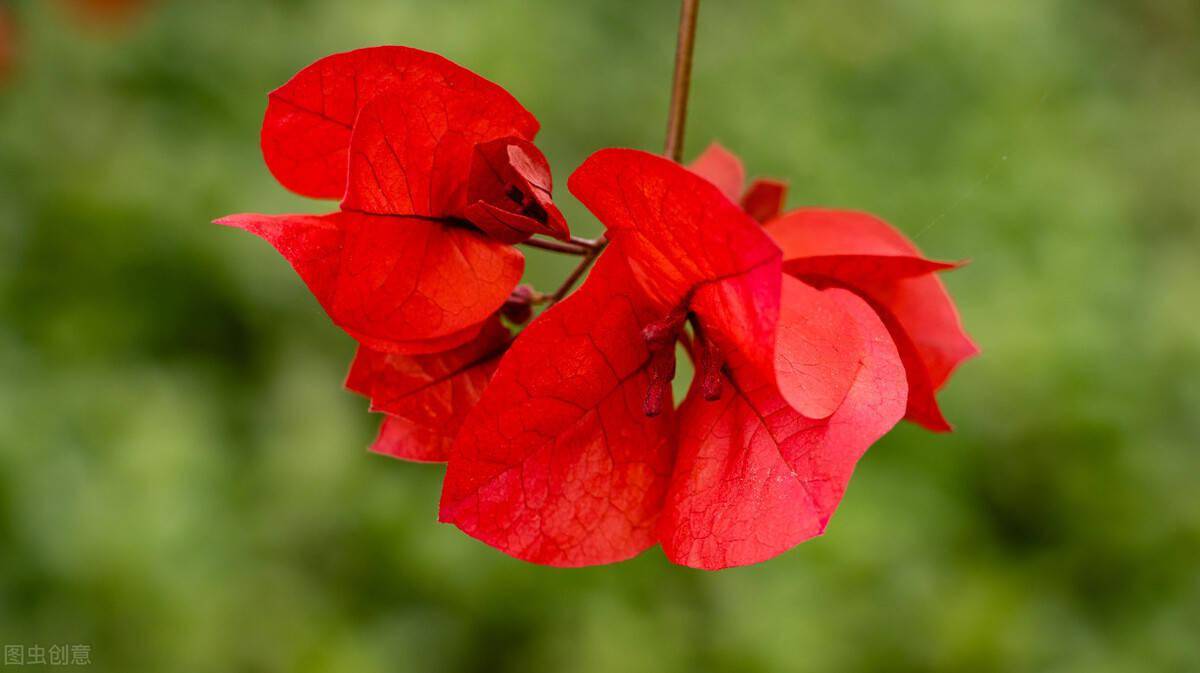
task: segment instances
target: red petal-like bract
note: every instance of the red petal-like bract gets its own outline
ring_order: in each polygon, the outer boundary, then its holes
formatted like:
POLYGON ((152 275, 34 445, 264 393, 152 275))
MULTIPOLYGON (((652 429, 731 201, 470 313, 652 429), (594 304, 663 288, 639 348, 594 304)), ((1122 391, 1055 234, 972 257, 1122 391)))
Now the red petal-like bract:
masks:
POLYGON ((371 398, 371 410, 388 414, 373 450, 395 457, 426 462, 446 460, 452 443, 468 412, 478 402, 512 337, 497 316, 485 322, 476 338, 457 348, 441 353, 413 356, 382 352, 360 347, 346 381, 346 387, 371 398))
POLYGON ((745 183, 745 171, 741 159, 717 142, 712 142, 705 150, 688 165, 688 169, 714 184, 732 202, 738 202, 742 195, 745 183))
POLYGON ((343 212, 323 216, 301 215, 233 215, 217 222, 242 228, 265 239, 287 258, 334 321, 368 348, 399 353, 427 353, 454 347, 476 336, 480 322, 502 306, 523 272, 524 258, 518 251, 471 230, 437 220, 418 218, 393 218, 343 212))
MULTIPOLYGON (((269 103, 262 130, 262 151, 268 167, 282 185, 298 193, 315 198, 339 199, 345 194, 351 132, 360 111, 377 97, 395 91, 451 89, 462 94, 465 99, 487 103, 487 110, 499 111, 510 123, 513 135, 532 140, 538 129, 537 120, 503 89, 438 55, 405 47, 388 46, 355 50, 325 57, 305 68, 269 96, 269 103)), ((446 111, 428 109, 431 124, 436 124, 446 111)))
POLYGON ((761 223, 765 223, 777 217, 782 210, 786 199, 787 189, 787 184, 781 181, 769 179, 756 179, 747 190, 740 201, 742 207, 752 218, 761 223))
POLYGON ((465 91, 446 87, 430 87, 420 83, 393 86, 388 93, 378 95, 360 111, 351 136, 347 186, 341 208, 385 215, 413 215, 438 218, 462 217, 467 204, 466 192, 477 144, 520 135, 531 119, 528 113, 506 93, 465 91))
POLYGON ((250 230, 267 239, 291 261, 335 322, 368 349, 407 354, 433 353, 459 346, 479 334, 480 323, 502 306, 523 272, 524 257, 509 245, 538 232, 569 239, 566 223, 550 198, 551 178, 544 156, 529 142, 537 132, 537 120, 503 89, 437 55, 402 47, 379 47, 332 55, 313 63, 271 94, 262 132, 263 155, 279 182, 299 193, 324 198, 342 197, 341 213, 325 216, 231 216, 220 221, 250 230), (489 182, 473 172, 479 154, 504 154, 489 182), (489 225, 502 221, 506 226, 470 226, 468 205, 483 209, 489 225))
POLYGON ((606 226, 608 239, 620 243, 635 277, 661 317, 686 302, 707 332, 717 338, 723 348, 740 350, 766 374, 773 364, 774 332, 779 310, 780 250, 753 220, 705 179, 667 159, 636 150, 606 149, 593 154, 569 179, 569 189, 606 226))
POLYGON ((841 407, 859 372, 867 347, 861 330, 853 316, 839 300, 840 294, 820 292, 791 277, 785 279, 781 318, 778 325, 775 357, 776 381, 781 396, 800 414, 813 419, 826 419, 841 407))
POLYGON ((718 143, 713 141, 687 168, 693 172, 711 182, 731 201, 739 203, 744 211, 751 217, 760 223, 764 223, 778 216, 782 209, 786 198, 787 186, 783 181, 768 179, 756 179, 745 191, 745 170, 740 158, 718 143))
POLYGON ((766 230, 784 250, 784 271, 818 286, 839 286, 854 290, 869 301, 886 324, 905 364, 909 390, 907 418, 932 430, 947 431, 951 428, 939 409, 935 395, 958 364, 979 352, 963 329, 953 303, 940 280, 933 273, 957 265, 924 259, 918 249, 888 224, 868 214, 843 210, 801 209, 790 212, 768 224, 766 230))
MULTIPOLYGON (((801 360, 810 349, 806 342, 815 324, 805 316, 839 307, 855 325, 856 332, 842 335, 861 353, 850 388, 827 420, 808 419, 785 402, 770 381, 764 381, 742 360, 732 357, 727 365, 726 392, 718 402, 708 402, 693 391, 679 410, 679 452, 660 528, 663 547, 672 562, 709 570, 764 561, 823 531, 846 487, 856 462, 870 445, 890 429, 903 415, 905 394, 904 373, 898 355, 881 321, 861 299, 839 288, 818 292, 791 278, 783 284, 783 313, 780 319, 779 348, 784 358, 801 360)), ((817 398, 824 398, 826 390, 813 390, 817 398)), ((823 328, 836 333, 843 328, 823 328)))
POLYGON ((667 485, 672 449, 672 413, 648 418, 641 408, 648 385, 649 352, 641 336, 641 326, 656 317, 652 306, 644 299, 618 249, 603 254, 584 287, 543 313, 521 333, 508 352, 478 405, 472 410, 453 447, 444 484, 440 519, 517 558, 554 566, 580 566, 612 562, 632 557, 655 542, 655 526, 667 485))
POLYGON ((542 234, 565 240, 571 237, 564 218, 551 199, 552 179, 549 163, 541 152, 532 143, 516 138, 504 138, 476 145, 467 190, 466 218, 490 236, 503 242, 516 243, 526 240, 533 234, 542 234))
POLYGON ((449 444, 444 431, 419 424, 402 417, 387 415, 382 422, 376 438, 370 447, 371 452, 411 462, 436 463, 444 462, 448 459, 449 444))

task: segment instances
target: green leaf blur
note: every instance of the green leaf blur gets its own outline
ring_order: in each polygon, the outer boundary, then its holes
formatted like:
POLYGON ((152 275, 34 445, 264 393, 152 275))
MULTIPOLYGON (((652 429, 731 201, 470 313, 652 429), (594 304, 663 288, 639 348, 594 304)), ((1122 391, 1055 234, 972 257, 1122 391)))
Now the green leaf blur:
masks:
MULTIPOLYGON (((657 550, 617 566, 568 571, 525 565, 435 522, 442 468, 395 462, 364 451, 377 426, 364 401, 340 389, 354 344, 330 323, 285 262, 261 240, 208 222, 231 211, 318 212, 327 208, 285 193, 263 167, 256 143, 266 92, 322 54, 389 42, 437 51, 507 87, 540 118, 562 205, 578 234, 594 235, 598 226, 565 191, 566 176, 592 151, 610 145, 658 150, 663 138, 677 7, 675 1, 161 0, 128 26, 91 26, 56 0, 0 0, 12 6, 20 31, 19 61, 0 91, 0 644, 90 644, 93 671, 319 671, 654 672, 1032 672, 1187 671, 1200 669, 1200 318, 1200 6, 1189 0, 706 1, 702 4, 687 147, 691 157, 714 138, 743 155, 751 173, 791 179, 791 203, 851 207, 885 216, 936 258, 973 260, 945 278, 985 355, 965 365, 942 398, 957 433, 939 437, 904 424, 868 452, 827 535, 763 565, 708 574, 670 566, 657 550)), ((530 252, 532 282, 550 289, 574 261, 530 252)))

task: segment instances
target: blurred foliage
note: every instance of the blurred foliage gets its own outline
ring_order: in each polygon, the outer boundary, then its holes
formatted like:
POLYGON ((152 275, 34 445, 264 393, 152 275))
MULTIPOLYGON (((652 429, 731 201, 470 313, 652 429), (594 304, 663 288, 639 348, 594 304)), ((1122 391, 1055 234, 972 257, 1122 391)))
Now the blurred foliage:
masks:
MULTIPOLYGON (((96 671, 689 671, 1193 671, 1200 668, 1200 322, 1195 315, 1200 286, 1200 5, 1190 0, 814 1, 705 2, 701 16, 688 154, 717 138, 743 155, 752 173, 789 177, 793 203, 865 208, 895 222, 933 256, 974 260, 946 278, 985 356, 966 365, 943 397, 958 432, 940 437, 903 425, 868 453, 828 534, 761 566, 707 574, 669 566, 657 550, 618 566, 568 571, 524 565, 434 522, 442 468, 399 463, 363 452, 376 428, 364 402, 339 388, 354 345, 329 322, 284 262, 258 239, 207 222, 230 211, 322 211, 277 187, 261 163, 256 140, 266 92, 321 54, 393 42, 440 52, 506 86, 544 122, 541 140, 561 183, 588 153, 605 146, 660 147, 677 11, 673 1, 159 0, 126 23, 93 22, 61 1, 1 0, 13 11, 20 51, 0 95, 0 643, 90 643, 96 671)), ((531 279, 550 287, 570 263, 531 252, 531 279)), ((579 233, 596 233, 597 225, 562 189, 559 197, 579 233)))

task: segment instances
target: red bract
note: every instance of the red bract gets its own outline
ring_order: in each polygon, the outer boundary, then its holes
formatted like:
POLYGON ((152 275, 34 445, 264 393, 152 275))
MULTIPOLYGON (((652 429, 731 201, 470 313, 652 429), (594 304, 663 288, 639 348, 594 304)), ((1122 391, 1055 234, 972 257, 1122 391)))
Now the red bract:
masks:
POLYGON ((786 199, 787 185, 782 181, 764 178, 756 178, 751 184, 749 188, 745 188, 745 171, 741 160, 718 143, 714 142, 688 166, 692 171, 706 178, 715 185, 731 200, 739 203, 748 214, 760 223, 773 219, 780 213, 786 199))
POLYGON ((531 142, 538 129, 537 120, 503 89, 437 55, 402 47, 380 47, 333 55, 315 62, 271 94, 262 132, 263 155, 272 172, 285 187, 310 197, 342 199, 340 212, 328 215, 234 215, 217 221, 249 230, 272 243, 291 263, 332 318, 368 349, 405 354, 435 353, 467 343, 479 335, 482 322, 502 307, 523 272, 524 257, 509 245, 538 232, 568 239, 566 223, 550 199, 551 180, 546 160, 531 142))
MULTIPOLYGON (((980 352, 964 331, 953 303, 936 273, 955 268, 959 265, 925 259, 913 243, 885 222, 870 215, 854 211, 802 208, 778 216, 783 198, 763 197, 769 187, 749 190, 741 201, 748 211, 757 212, 767 232, 784 251, 784 271, 817 287, 840 287, 850 289, 868 301, 886 325, 904 363, 909 389, 906 418, 934 431, 951 430, 939 407, 935 395, 960 363, 980 352)), ((741 192, 743 172, 739 159, 715 143, 690 167, 736 198, 741 192)))
POLYGON ((622 560, 660 541, 674 562, 710 569, 763 561, 822 531, 838 502, 857 457, 903 415, 906 386, 899 358, 881 321, 859 297, 840 289, 819 290, 782 275, 780 250, 758 225, 710 183, 666 159, 630 150, 604 150, 592 156, 570 179, 570 189, 606 226, 610 245, 580 290, 541 315, 514 343, 479 402, 467 418, 450 454, 440 518, 518 558, 551 565, 578 566, 622 560), (683 338, 697 364, 696 380, 678 412, 672 409, 670 390, 677 340, 683 338))
POLYGON ((622 257, 606 252, 583 287, 531 323, 512 345, 476 407, 468 415, 451 452, 443 492, 440 519, 457 524, 464 531, 519 558, 554 565, 583 565, 627 558, 654 543, 657 517, 668 481, 673 453, 671 410, 651 418, 641 409, 652 378, 648 370, 649 351, 639 332, 656 315, 637 287, 622 257))
POLYGON ((485 322, 478 336, 453 350, 429 355, 405 355, 375 351, 364 346, 359 348, 346 382, 346 387, 371 399, 371 410, 387 414, 372 450, 393 457, 426 462, 441 462, 447 459, 450 446, 468 412, 477 402, 511 340, 510 331, 495 317, 485 322))
POLYGON ((766 560, 824 531, 844 492, 856 462, 871 444, 888 431, 902 416, 906 389, 900 360, 880 320, 861 299, 843 290, 819 291, 791 278, 784 278, 777 365, 794 367, 803 373, 799 387, 786 400, 774 384, 733 358, 724 373, 731 393, 712 403, 690 393, 678 412, 679 446, 671 488, 659 529, 664 550, 674 562, 709 570, 766 560), (856 353, 853 371, 845 372, 829 345, 841 344, 856 353), (799 409, 788 404, 795 399, 803 401, 799 409))

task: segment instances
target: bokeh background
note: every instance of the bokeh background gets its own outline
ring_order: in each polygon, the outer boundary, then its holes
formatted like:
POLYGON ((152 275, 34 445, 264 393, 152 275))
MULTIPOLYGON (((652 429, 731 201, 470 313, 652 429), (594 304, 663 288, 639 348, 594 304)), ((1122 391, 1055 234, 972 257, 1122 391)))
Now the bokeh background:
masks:
MULTIPOLYGON (((743 155, 751 173, 789 178, 791 203, 864 208, 891 220, 934 257, 974 261, 945 278, 985 356, 966 364, 942 397, 957 433, 936 436, 904 424, 867 453, 827 534, 763 565, 708 574, 670 566, 657 549, 617 566, 564 571, 519 563, 435 521, 442 469, 367 454, 378 420, 340 386, 353 350, 279 256, 258 239, 208 222, 231 211, 322 211, 275 185, 256 146, 266 92, 322 54, 389 42, 434 50, 506 86, 544 122, 540 140, 561 182, 591 152, 605 146, 661 147, 678 7, 674 1, 164 0, 117 14, 87 10, 87 0, 0 0, 11 27, 0 40, 13 56, 0 87, 0 644, 87 643, 95 671, 295 671, 680 672, 719 671, 1200 671, 1200 6, 1192 0, 1014 0, 1006 2, 867 0, 704 0, 687 145, 689 157, 716 138, 743 155)), ((530 279, 551 287, 569 263, 530 252, 530 279)), ((588 214, 563 189, 558 198, 579 233, 598 232, 588 214)))

